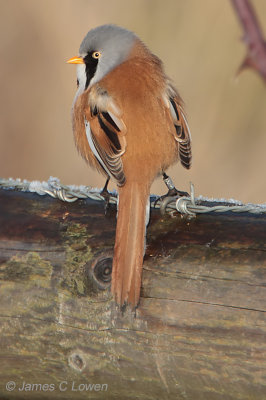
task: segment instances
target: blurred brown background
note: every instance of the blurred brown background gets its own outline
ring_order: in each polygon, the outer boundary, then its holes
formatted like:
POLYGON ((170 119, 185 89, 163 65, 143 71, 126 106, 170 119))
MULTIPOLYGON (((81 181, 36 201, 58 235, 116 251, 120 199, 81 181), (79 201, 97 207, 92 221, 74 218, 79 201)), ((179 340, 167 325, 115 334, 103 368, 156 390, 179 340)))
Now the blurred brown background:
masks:
MULTIPOLYGON (((211 197, 235 198, 247 202, 266 203, 265 171, 266 167, 266 89, 261 78, 249 69, 236 78, 236 72, 245 55, 245 46, 240 40, 242 32, 230 1, 196 0, 91 0, 0 0, 0 27, 1 31, 0 52, 0 111, 0 177, 8 177, 47 180, 50 175, 59 177, 64 184, 82 184, 101 187, 104 182, 103 178, 89 168, 77 153, 72 136, 70 114, 71 105, 76 89, 76 72, 74 66, 65 64, 67 59, 77 54, 81 40, 89 29, 104 23, 115 23, 136 32, 155 54, 164 60, 167 73, 171 76, 185 101, 193 140, 193 164, 190 172, 177 165, 169 171, 179 189, 189 191, 189 180, 195 184, 196 193, 211 197)), ((252 0, 262 26, 266 33, 266 0, 252 0)), ((152 187, 152 193, 162 193, 166 190, 160 179, 152 187)))

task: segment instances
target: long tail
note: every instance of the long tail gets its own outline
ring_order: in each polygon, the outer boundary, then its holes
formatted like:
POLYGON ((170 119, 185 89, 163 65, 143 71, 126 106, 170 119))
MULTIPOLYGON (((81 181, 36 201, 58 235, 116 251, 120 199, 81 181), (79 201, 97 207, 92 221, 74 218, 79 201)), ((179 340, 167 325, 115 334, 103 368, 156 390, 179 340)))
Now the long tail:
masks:
POLYGON ((145 248, 145 244, 146 226, 149 215, 149 186, 137 183, 131 183, 127 182, 123 187, 119 188, 119 201, 117 221, 116 236, 114 252, 112 275, 112 292, 118 305, 122 306, 128 302, 133 308, 137 306, 139 301, 142 271, 143 259, 145 248))

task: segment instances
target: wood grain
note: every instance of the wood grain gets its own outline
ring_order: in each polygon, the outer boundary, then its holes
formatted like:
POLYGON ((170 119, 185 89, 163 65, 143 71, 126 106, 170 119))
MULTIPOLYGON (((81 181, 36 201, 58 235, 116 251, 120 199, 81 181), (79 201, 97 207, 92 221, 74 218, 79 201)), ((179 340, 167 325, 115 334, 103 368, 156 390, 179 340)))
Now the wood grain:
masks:
POLYGON ((1 336, 0 399, 137 399, 188 399, 207 400, 264 399, 266 391, 266 334, 265 312, 266 216, 232 215, 204 215, 191 220, 180 217, 161 217, 157 210, 152 210, 144 266, 140 305, 135 315, 127 310, 122 314, 114 304, 110 295, 108 275, 113 249, 116 219, 114 210, 104 217, 103 203, 89 200, 69 204, 33 194, 0 190, 0 326, 1 336), (50 386, 31 386, 31 391, 19 390, 23 382, 50 386), (16 382, 17 386, 13 391, 6 391, 5 384, 10 381, 16 382), (100 384, 91 391, 84 386, 90 384, 100 384))

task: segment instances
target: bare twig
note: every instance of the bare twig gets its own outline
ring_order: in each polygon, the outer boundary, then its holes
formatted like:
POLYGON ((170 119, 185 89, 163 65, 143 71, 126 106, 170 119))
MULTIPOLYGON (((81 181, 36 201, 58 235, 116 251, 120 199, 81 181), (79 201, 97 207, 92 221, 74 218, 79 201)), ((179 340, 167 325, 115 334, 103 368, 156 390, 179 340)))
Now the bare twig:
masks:
POLYGON ((250 67, 254 69, 261 75, 266 83, 266 44, 264 40, 262 31, 252 6, 249 0, 231 0, 244 31, 243 41, 247 44, 247 55, 245 59, 240 67, 239 72, 245 68, 250 67))

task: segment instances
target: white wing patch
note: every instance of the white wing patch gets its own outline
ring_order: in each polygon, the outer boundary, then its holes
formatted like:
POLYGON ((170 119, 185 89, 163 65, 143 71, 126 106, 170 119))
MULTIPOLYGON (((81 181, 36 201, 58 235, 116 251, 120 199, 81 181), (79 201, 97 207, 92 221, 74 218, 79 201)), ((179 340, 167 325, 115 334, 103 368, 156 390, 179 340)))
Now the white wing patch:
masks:
POLYGON ((90 125, 90 123, 84 118, 86 134, 89 145, 94 155, 100 164, 107 174, 109 177, 110 175, 110 174, 108 170, 100 156, 95 146, 92 136, 90 125))
POLYGON ((96 159, 99 163, 105 173, 113 179, 119 186, 123 186, 126 180, 123 169, 122 155, 124 154, 126 147, 126 140, 125 136, 126 132, 126 127, 121 117, 122 112, 121 111, 115 102, 105 89, 98 84, 96 84, 89 90, 88 101, 88 108, 84 119, 86 135, 87 137, 88 143, 96 159))
POLYGON ((178 94, 170 84, 167 88, 166 93, 163 93, 162 97, 164 102, 166 106, 169 110, 171 118, 175 128, 174 137, 178 143, 178 147, 179 157, 182 165, 186 168, 190 168, 191 164, 192 155, 191 154, 191 136, 189 128, 184 112, 182 108, 182 101, 178 94))

